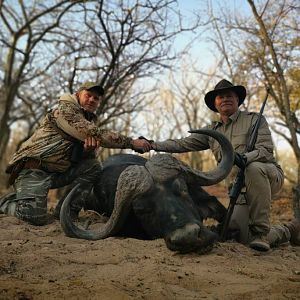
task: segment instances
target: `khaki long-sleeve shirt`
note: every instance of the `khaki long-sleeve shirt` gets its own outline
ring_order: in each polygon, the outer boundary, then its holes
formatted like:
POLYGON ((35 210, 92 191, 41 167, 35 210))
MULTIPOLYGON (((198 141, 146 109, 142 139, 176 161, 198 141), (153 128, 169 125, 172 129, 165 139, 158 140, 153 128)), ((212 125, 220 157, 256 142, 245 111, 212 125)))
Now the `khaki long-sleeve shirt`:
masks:
MULTIPOLYGON (((247 112, 239 110, 231 116, 230 115, 229 121, 226 125, 221 122, 214 122, 205 128, 216 130, 227 137, 231 143, 235 151, 241 154, 245 152, 247 143, 251 130, 255 123, 258 117, 258 113, 247 112)), ((171 139, 161 142, 157 142, 153 143, 153 149, 157 151, 176 153, 180 153, 192 151, 198 151, 210 149, 218 162, 221 158, 221 150, 220 146, 216 140, 205 135, 193 133, 191 135, 181 139, 171 139)), ((246 153, 247 161, 248 164, 255 161, 267 163, 273 163, 277 165, 273 153, 274 148, 269 128, 266 119, 263 117, 261 121, 255 146, 253 151, 246 153)))
POLYGON ((64 172, 70 167, 71 163, 70 159, 74 144, 73 142, 64 138, 51 124, 50 119, 54 119, 57 126, 70 136, 80 141, 84 141, 88 136, 97 138, 100 142, 100 146, 111 148, 131 148, 131 139, 116 132, 100 128, 92 121, 86 119, 83 110, 78 101, 76 95, 66 94, 59 98, 59 103, 57 108, 49 113, 43 120, 40 126, 28 140, 23 143, 18 151, 14 155, 8 167, 20 160, 26 157, 33 158, 41 160, 46 169, 52 172, 64 172))

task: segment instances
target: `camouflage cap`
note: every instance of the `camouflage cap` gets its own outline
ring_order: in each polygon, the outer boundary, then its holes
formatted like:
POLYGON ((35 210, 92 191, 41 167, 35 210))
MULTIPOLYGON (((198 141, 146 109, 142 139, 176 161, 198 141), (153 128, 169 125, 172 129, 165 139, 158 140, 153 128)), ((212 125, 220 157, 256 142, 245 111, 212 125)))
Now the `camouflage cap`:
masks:
POLYGON ((104 90, 100 84, 94 82, 86 81, 88 82, 84 82, 79 88, 78 91, 87 90, 91 90, 95 91, 98 95, 102 95, 104 94, 104 90))

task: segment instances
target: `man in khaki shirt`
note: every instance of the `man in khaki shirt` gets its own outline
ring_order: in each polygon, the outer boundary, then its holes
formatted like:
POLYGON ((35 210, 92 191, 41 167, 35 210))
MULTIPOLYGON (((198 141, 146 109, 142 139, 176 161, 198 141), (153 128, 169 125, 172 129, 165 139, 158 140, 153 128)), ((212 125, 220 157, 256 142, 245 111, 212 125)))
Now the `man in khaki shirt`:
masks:
MULTIPOLYGON (((245 242, 249 244, 251 248, 262 251, 266 251, 276 244, 289 241, 292 233, 294 238, 296 234, 300 244, 300 227, 299 222, 293 221, 289 226, 272 226, 272 231, 270 224, 270 213, 271 199, 273 195, 279 192, 283 184, 284 176, 282 169, 276 162, 273 153, 273 144, 269 128, 266 119, 263 117, 261 121, 255 146, 253 151, 245 153, 247 141, 252 128, 258 118, 258 114, 239 110, 239 107, 243 102, 246 96, 246 90, 242 85, 235 86, 228 81, 223 79, 216 85, 215 89, 209 92, 205 96, 205 104, 213 111, 220 114, 220 120, 206 127, 220 132, 230 140, 235 151, 235 165, 227 181, 230 185, 238 170, 238 167, 245 169, 245 185, 242 196, 246 199, 247 207, 246 217, 248 221, 246 225, 247 229, 247 237, 245 242)), ((220 161, 221 152, 219 144, 211 137, 194 133, 187 137, 180 139, 171 139, 161 142, 156 142, 152 143, 152 149, 158 151, 178 153, 211 149, 217 161, 220 161)), ((234 215, 239 215, 239 208, 237 205, 234 215)), ((234 222, 230 223, 233 227, 234 222)))
POLYGON ((11 215, 35 225, 43 225, 47 223, 47 196, 49 189, 62 187, 71 183, 80 185, 79 192, 76 196, 76 201, 72 201, 71 213, 76 217, 101 170, 101 164, 95 157, 95 149, 100 146, 110 148, 127 148, 139 151, 149 151, 150 147, 149 142, 143 139, 133 139, 116 132, 98 127, 95 122, 97 118, 94 114, 101 102, 104 92, 103 88, 99 84, 91 82, 85 82, 75 94, 65 94, 59 98, 58 107, 47 114, 40 126, 29 139, 22 144, 20 148, 13 156, 6 171, 11 174, 9 183, 14 184, 16 192, 0 199, 0 213, 11 215))

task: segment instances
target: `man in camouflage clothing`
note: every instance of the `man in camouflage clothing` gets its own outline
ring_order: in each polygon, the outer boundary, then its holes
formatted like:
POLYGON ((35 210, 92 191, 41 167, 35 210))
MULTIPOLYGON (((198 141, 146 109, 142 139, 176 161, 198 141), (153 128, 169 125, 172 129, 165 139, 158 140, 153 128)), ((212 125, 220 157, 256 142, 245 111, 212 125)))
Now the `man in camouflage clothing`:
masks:
MULTIPOLYGON (((246 232, 246 239, 242 242, 249 243, 251 248, 262 251, 268 251, 270 247, 290 240, 296 244, 300 245, 300 222, 295 220, 285 226, 279 225, 270 227, 270 211, 272 195, 279 192, 283 184, 284 179, 284 175, 281 167, 277 164, 273 155, 273 144, 270 131, 265 117, 261 121, 254 150, 245 154, 246 145, 251 129, 258 117, 257 113, 248 112, 239 110, 239 107, 243 102, 246 96, 246 89, 242 86, 235 86, 227 80, 221 80, 212 91, 208 92, 205 96, 205 103, 211 110, 220 114, 220 120, 206 127, 220 132, 226 136, 231 142, 235 152, 235 164, 239 167, 245 169, 245 186, 239 200, 244 200, 244 205, 236 205, 231 224, 232 227, 236 226, 241 227, 237 223, 244 222, 242 231, 246 232)), ((161 142, 156 142, 152 143, 152 149, 165 152, 178 153, 211 149, 217 161, 220 161, 220 145, 212 138, 205 135, 195 134, 189 136, 181 139, 171 139, 161 142)), ((237 173, 238 168, 234 167, 227 181, 231 181, 237 173)))
POLYGON ((101 170, 101 164, 95 157, 95 148, 100 146, 110 148, 127 148, 139 151, 149 151, 150 147, 149 142, 143 139, 133 139, 112 131, 99 128, 94 124, 97 118, 94 113, 98 107, 104 93, 103 89, 99 84, 91 82, 85 82, 75 94, 65 94, 59 98, 58 107, 47 114, 41 125, 29 139, 23 143, 19 150, 15 153, 7 168, 7 172, 11 174, 9 183, 14 184, 16 192, 0 199, 0 213, 11 215, 35 225, 43 225, 47 223, 47 196, 49 189, 62 187, 71 183, 80 185, 80 191, 71 209, 71 213, 76 216, 81 208, 95 181, 101 170))

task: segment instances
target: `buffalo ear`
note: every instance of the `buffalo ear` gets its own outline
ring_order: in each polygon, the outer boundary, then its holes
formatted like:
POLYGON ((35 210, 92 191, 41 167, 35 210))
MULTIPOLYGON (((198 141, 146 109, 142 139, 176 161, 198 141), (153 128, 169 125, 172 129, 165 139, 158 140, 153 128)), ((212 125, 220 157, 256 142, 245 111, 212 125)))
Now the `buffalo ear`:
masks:
POLYGON ((210 195, 205 198, 203 202, 201 201, 196 204, 200 211, 201 211, 205 214, 204 219, 207 218, 211 218, 217 220, 218 222, 222 222, 225 216, 227 211, 226 209, 219 201, 215 196, 210 196, 210 195))
POLYGON ((210 203, 212 204, 211 207, 214 220, 215 219, 220 223, 224 221, 227 211, 227 210, 221 202, 215 197, 213 197, 214 199, 215 200, 210 203))
POLYGON ((222 222, 224 217, 225 217, 227 211, 225 207, 223 205, 216 197, 211 195, 208 193, 202 188, 195 184, 189 184, 188 189, 189 187, 189 193, 191 196, 197 208, 202 219, 211 218, 212 218, 218 221, 218 222, 222 222))

